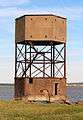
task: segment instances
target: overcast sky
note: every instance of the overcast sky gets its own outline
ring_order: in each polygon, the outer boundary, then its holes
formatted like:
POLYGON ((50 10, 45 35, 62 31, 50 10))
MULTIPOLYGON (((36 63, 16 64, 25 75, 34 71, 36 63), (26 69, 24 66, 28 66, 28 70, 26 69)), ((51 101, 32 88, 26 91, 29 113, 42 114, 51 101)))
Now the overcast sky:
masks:
POLYGON ((80 1, 74 0, 13 0, 15 1, 9 0, 0 0, 0 83, 14 83, 14 55, 15 47, 14 49, 15 35, 15 18, 25 14, 29 14, 34 13, 32 14, 43 13, 51 13, 56 15, 60 15, 64 17, 67 17, 67 82, 83 82, 83 0, 78 0, 80 1))

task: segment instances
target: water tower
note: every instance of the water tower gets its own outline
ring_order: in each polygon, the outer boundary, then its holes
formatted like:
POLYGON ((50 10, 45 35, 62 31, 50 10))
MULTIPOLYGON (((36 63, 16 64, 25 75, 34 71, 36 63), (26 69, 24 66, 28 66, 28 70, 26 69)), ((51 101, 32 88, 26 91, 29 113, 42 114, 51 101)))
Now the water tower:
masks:
POLYGON ((29 100, 48 100, 50 97, 50 101, 61 100, 65 100, 66 92, 66 18, 50 14, 43 14, 41 15, 25 15, 20 17, 16 19, 15 28, 15 97, 17 98, 21 97, 21 98, 25 97, 29 100))

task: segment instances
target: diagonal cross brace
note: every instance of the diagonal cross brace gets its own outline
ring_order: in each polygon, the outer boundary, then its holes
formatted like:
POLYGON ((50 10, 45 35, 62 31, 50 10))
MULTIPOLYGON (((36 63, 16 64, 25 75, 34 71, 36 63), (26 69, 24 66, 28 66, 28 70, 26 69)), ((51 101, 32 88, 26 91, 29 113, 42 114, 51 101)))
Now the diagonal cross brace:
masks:
MULTIPOLYGON (((36 54, 33 58, 33 59, 27 67, 25 71, 23 72, 22 77, 24 76, 26 72, 29 68, 33 62, 36 58, 39 53, 34 47, 32 43, 31 42, 29 43, 34 50, 35 50, 36 54)), ((40 51, 41 52, 44 48, 40 51)))
POLYGON ((60 55, 63 60, 64 60, 63 55, 62 57, 61 53, 64 48, 63 46, 62 48, 59 52, 55 46, 55 49, 58 53, 59 54, 55 56, 57 56, 56 59, 57 60, 60 55))
POLYGON ((38 54, 37 52, 33 59, 30 63, 26 69, 23 73, 22 78, 24 75, 31 65, 36 58, 38 54))

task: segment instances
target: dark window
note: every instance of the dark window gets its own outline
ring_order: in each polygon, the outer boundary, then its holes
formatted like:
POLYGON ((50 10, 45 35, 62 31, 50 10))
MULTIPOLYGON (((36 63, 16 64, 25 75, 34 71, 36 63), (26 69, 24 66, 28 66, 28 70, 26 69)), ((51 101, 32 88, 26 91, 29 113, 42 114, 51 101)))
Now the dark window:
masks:
POLYGON ((45 35, 45 38, 47 38, 47 35, 45 35))
POLYGON ((57 89, 58 83, 55 83, 55 95, 57 95, 57 89))
POLYGON ((30 37, 32 38, 32 34, 30 37))
POLYGON ((47 18, 44 19, 47 20, 47 18))
POLYGON ((33 78, 29 78, 29 83, 32 84, 33 82, 33 78))

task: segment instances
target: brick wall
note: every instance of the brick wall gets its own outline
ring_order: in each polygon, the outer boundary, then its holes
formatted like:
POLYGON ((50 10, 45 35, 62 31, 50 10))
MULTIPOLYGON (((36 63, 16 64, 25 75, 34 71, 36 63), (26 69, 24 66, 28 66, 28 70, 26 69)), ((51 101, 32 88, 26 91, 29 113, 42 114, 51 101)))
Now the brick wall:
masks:
POLYGON ((22 91, 22 94, 21 95, 30 97, 31 96, 34 100, 34 97, 42 97, 49 96, 55 99, 65 99, 66 93, 66 80, 63 78, 32 78, 31 80, 28 78, 22 78, 18 79, 18 78, 16 79, 15 90, 16 95, 17 97, 21 94, 18 92, 22 91), (57 95, 55 95, 55 85, 57 82, 57 95))

